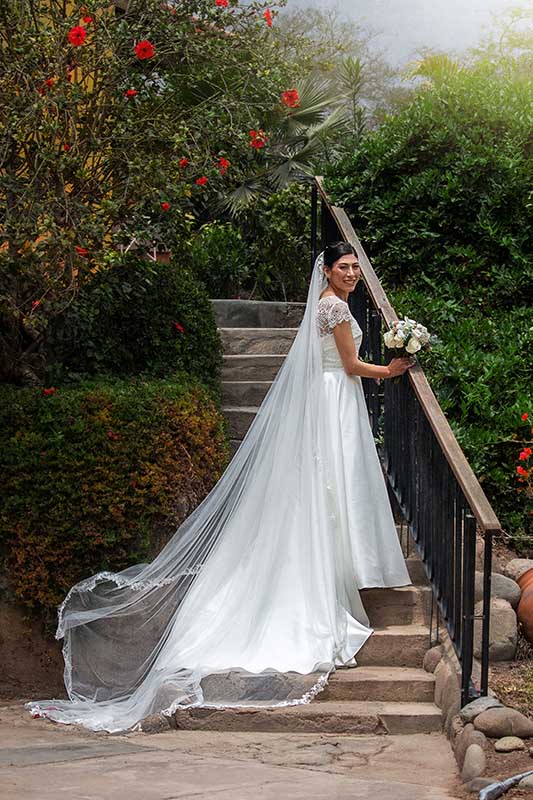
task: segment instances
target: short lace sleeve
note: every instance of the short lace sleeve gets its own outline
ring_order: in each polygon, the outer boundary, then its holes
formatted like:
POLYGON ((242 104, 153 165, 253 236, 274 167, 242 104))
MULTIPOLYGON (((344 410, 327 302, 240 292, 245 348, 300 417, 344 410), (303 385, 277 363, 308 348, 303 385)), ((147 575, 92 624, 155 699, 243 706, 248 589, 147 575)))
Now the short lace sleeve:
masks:
POLYGON ((343 321, 351 322, 353 318, 347 303, 339 298, 332 296, 327 296, 320 299, 318 305, 317 323, 319 330, 321 336, 332 333, 334 328, 343 321))

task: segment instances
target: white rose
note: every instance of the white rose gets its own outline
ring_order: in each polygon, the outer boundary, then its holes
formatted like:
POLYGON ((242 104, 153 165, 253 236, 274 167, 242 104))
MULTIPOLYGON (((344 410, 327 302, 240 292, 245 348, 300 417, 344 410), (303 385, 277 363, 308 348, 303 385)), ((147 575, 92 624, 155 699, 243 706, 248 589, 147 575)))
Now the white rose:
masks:
POLYGON ((384 340, 385 346, 389 347, 393 347, 394 346, 393 341, 395 337, 394 336, 394 332, 392 331, 387 331, 384 335, 384 340))
POLYGON ((403 346, 405 337, 401 331, 400 331, 394 336, 393 341, 393 346, 396 347, 401 347, 403 346))
POLYGON ((409 353, 414 353, 421 349, 421 345, 422 346, 420 342, 415 336, 411 337, 407 345, 406 346, 406 351, 409 353))

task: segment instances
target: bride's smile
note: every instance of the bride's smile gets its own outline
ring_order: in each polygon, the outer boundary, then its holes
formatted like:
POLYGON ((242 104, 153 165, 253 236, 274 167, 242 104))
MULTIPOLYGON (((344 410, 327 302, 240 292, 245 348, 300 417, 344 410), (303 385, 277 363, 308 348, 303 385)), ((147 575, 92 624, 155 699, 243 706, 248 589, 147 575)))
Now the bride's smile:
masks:
POLYGON ((324 270, 329 282, 329 289, 340 298, 347 301, 349 293, 353 291, 357 283, 361 276, 361 271, 357 256, 349 254, 341 257, 329 267, 325 265, 324 270))

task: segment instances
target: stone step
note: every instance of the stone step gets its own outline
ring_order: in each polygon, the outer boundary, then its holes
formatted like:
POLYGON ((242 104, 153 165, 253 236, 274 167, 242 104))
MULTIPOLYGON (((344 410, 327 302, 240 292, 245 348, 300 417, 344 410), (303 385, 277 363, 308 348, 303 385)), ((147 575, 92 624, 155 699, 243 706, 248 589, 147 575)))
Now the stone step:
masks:
POLYGON ((270 708, 219 708, 195 707, 179 709, 174 716, 178 730, 193 730, 267 732, 336 733, 393 735, 436 732, 442 729, 442 711, 433 703, 416 703, 365 701, 325 701, 319 702, 315 699, 311 703, 270 708))
POLYGON ((430 617, 432 597, 431 588, 424 586, 407 586, 392 588, 370 588, 360 590, 361 599, 369 617, 372 626, 378 628, 394 625, 424 625, 429 623, 430 617))
POLYGON ((218 327, 261 328, 276 328, 299 327, 305 310, 306 303, 219 299, 213 299, 211 302, 216 323, 218 327))
POLYGON ((422 560, 418 557, 410 556, 406 558, 406 564, 409 574, 411 580, 414 585, 429 586, 429 583, 422 560))
POLYGON ((222 412, 228 423, 228 428, 229 438, 235 440, 242 440, 251 424, 259 407, 246 407, 222 406, 222 412))
POLYGON ((222 381, 222 402, 233 407, 250 407, 259 406, 272 385, 272 381, 222 381))
MULTIPOLYGON (((354 668, 338 669, 331 676, 325 689, 316 696, 316 701, 371 701, 394 702, 423 702, 432 703, 434 699, 435 676, 420 668, 380 666, 358 666, 354 668)), ((358 657, 356 653, 356 662, 358 657)))
POLYGON ((381 628, 376 628, 372 634, 356 655, 356 660, 359 665, 415 667, 421 667, 425 653, 429 648, 429 628, 421 625, 394 625, 381 628))
POLYGON ((297 328, 235 328, 227 327, 218 329, 222 342, 224 353, 230 355, 260 354, 277 355, 287 355, 298 330, 297 328))
POLYGON ((285 355, 259 354, 253 355, 223 355, 222 378, 223 381, 272 381, 277 374, 284 360, 285 355))

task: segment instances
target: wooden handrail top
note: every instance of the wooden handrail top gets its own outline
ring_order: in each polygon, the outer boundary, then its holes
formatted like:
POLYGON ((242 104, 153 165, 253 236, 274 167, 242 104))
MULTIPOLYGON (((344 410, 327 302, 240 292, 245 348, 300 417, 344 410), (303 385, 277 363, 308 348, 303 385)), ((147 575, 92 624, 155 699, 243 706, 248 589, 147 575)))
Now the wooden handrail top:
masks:
MULTIPOLYGON (((408 378, 415 392, 424 413, 478 523, 483 531, 501 531, 501 526, 497 517, 455 436, 447 419, 442 410, 421 366, 418 364, 408 370, 408 378)), ((322 176, 316 176, 315 183, 321 196, 337 225, 343 239, 353 245, 357 253, 365 286, 374 304, 389 328, 398 318, 364 250, 344 209, 332 205, 324 188, 322 176)))

